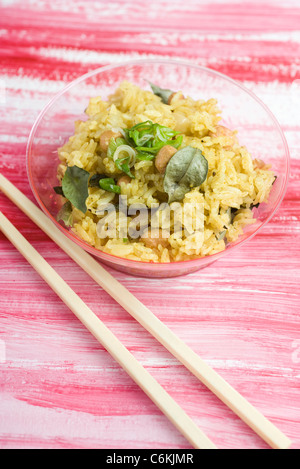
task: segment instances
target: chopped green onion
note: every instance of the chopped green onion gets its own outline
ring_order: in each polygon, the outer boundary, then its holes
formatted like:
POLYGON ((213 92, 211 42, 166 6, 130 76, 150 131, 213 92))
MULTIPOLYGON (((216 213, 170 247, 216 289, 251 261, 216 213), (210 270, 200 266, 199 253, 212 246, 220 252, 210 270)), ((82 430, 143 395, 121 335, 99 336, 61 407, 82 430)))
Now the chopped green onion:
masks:
POLYGON ((154 146, 152 147, 136 147, 136 149, 139 153, 142 152, 154 153, 154 154, 158 153, 158 152, 162 147, 166 145, 170 145, 176 148, 177 148, 181 145, 183 138, 180 134, 175 140, 171 140, 160 142, 154 146))
POLYGON ((126 140, 124 138, 118 137, 115 139, 116 138, 111 138, 109 142, 107 153, 107 156, 111 158, 114 154, 117 148, 122 145, 126 144, 126 140))
POLYGON ((170 145, 178 149, 182 143, 183 137, 177 132, 167 127, 149 120, 135 125, 129 129, 122 129, 122 133, 124 134, 124 138, 110 139, 107 155, 113 159, 117 168, 132 178, 134 178, 134 176, 129 169, 134 166, 136 159, 142 161, 151 161, 162 147, 166 145, 170 145))
POLYGON ((169 139, 178 134, 178 132, 174 131, 173 130, 169 128, 156 123, 156 124, 153 125, 153 132, 155 137, 160 140, 164 142, 169 139))
POLYGON ((128 164, 131 166, 133 166, 135 162, 135 159, 136 153, 135 149, 131 147, 128 145, 122 145, 118 146, 114 153, 113 157, 114 161, 115 161, 121 158, 127 158, 128 160, 128 164))
POLYGON ((139 150, 136 156, 137 159, 143 161, 150 161, 154 159, 155 158, 155 154, 153 154, 142 151, 139 150))
POLYGON ((153 147, 146 147, 140 146, 136 147, 136 150, 139 152, 144 152, 151 153, 155 155, 165 144, 161 142, 161 144, 159 144, 153 147))
POLYGON ((111 138, 109 141, 108 149, 107 151, 107 155, 108 157, 112 157, 117 147, 116 142, 114 138, 111 138))
POLYGON ((137 124, 130 129, 129 130, 131 131, 140 129, 151 129, 153 125, 152 121, 148 120, 141 123, 137 124))
POLYGON ((116 167, 121 171, 128 175, 129 177, 134 178, 136 177, 131 173, 129 164, 128 159, 128 157, 124 157, 126 158, 121 158, 116 160, 115 163, 116 167))
POLYGON ((161 88, 154 84, 148 81, 151 87, 154 94, 160 97, 163 103, 165 104, 169 104, 169 100, 170 96, 174 93, 173 91, 169 89, 165 89, 161 88))
POLYGON ((176 139, 168 142, 167 144, 172 146, 176 148, 177 150, 181 145, 183 140, 183 136, 182 135, 178 135, 176 139))
POLYGON ((115 184, 115 180, 112 178, 104 178, 99 180, 99 186, 104 190, 109 192, 113 192, 119 194, 120 194, 121 191, 120 186, 119 186, 115 184))
POLYGON ((125 137, 127 142, 130 146, 135 147, 138 152, 147 152, 156 154, 162 146, 169 144, 177 148, 181 145, 182 141, 182 136, 175 131, 165 126, 149 121, 144 122, 134 126, 130 129, 125 129, 125 137))

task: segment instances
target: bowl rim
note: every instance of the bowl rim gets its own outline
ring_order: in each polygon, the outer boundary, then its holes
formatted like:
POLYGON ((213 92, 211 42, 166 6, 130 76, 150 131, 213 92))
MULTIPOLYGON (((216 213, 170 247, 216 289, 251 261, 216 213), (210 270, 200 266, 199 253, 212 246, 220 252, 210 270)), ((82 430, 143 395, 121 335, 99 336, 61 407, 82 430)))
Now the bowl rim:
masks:
POLYGON ((162 271, 184 266, 197 267, 201 268, 201 263, 206 264, 213 262, 239 247, 254 237, 271 219, 279 208, 286 193, 290 174, 290 155, 287 142, 281 126, 272 112, 264 102, 252 91, 239 82, 220 72, 209 68, 186 60, 178 59, 164 59, 163 57, 155 59, 137 59, 125 61, 118 63, 105 65, 92 70, 78 77, 67 84, 58 92, 54 94, 38 115, 31 129, 28 139, 26 149, 26 168, 30 186, 34 196, 43 211, 52 221, 56 227, 60 229, 68 238, 88 252, 104 262, 106 261, 113 264, 117 264, 138 269, 142 265, 147 266, 149 270, 162 271), (30 167, 30 160, 31 150, 36 132, 41 121, 46 113, 59 98, 71 88, 96 75, 103 72, 122 67, 147 64, 147 66, 152 63, 158 65, 180 65, 200 70, 225 80, 244 91, 262 107, 271 119, 281 138, 285 153, 285 161, 286 169, 284 182, 276 203, 268 217, 249 235, 217 253, 202 257, 180 261, 174 261, 165 263, 150 261, 144 261, 129 259, 104 252, 90 245, 78 237, 59 223, 50 213, 42 202, 34 185, 30 167))

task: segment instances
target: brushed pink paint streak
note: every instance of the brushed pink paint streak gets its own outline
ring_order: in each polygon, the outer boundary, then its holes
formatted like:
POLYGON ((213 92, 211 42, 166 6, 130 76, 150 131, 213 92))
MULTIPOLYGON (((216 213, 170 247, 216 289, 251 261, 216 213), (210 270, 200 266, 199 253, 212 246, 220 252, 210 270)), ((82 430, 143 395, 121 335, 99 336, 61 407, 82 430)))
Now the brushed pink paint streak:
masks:
MULTIPOLYGON (((290 119, 295 101, 290 92, 300 75, 300 7, 294 0, 280 4, 272 0, 243 2, 209 1, 191 1, 184 8, 179 1, 153 1, 147 10, 142 1, 93 2, 80 0, 61 2, 16 1, 2 9, 0 22, 1 40, 0 50, 1 72, 0 161, 1 172, 34 201, 27 179, 25 156, 27 138, 35 118, 45 104, 65 83, 86 72, 103 64, 151 54, 185 58, 210 67, 246 83, 268 103, 283 127, 290 146, 292 161, 291 178, 286 196, 279 210, 262 232, 230 258, 226 257, 204 270, 185 277, 161 280, 135 278, 111 270, 118 279, 228 381, 292 439, 294 448, 300 448, 299 370, 300 358, 299 311, 300 235, 300 148, 299 139, 300 123, 290 119), (284 95, 291 105, 281 107, 284 95)), ((0 234, 1 260, 0 285, 1 294, 0 327, 0 448, 190 448, 187 442, 84 328, 6 239, 0 234)), ((220 448, 268 448, 260 439, 166 351, 9 201, 0 194, 0 208, 81 297, 90 306, 220 448)))

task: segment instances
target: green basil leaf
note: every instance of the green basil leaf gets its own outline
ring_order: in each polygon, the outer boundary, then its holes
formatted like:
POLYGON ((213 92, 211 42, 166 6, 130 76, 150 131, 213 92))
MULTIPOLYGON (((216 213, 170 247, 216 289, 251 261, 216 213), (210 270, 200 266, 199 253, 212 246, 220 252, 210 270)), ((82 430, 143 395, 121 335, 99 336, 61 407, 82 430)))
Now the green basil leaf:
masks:
POLYGON ((78 209, 84 213, 87 211, 86 202, 88 195, 88 188, 89 172, 86 171, 76 166, 71 166, 73 167, 68 167, 62 180, 62 189, 65 197, 78 209))
POLYGON ((163 103, 168 104, 169 97, 175 92, 169 89, 163 89, 154 84, 150 82, 149 83, 150 85, 154 94, 158 96, 162 99, 163 103))
POLYGON ((61 208, 58 213, 56 218, 58 222, 59 221, 62 220, 65 224, 67 226, 72 226, 73 222, 72 206, 70 202, 71 201, 67 201, 61 208))
POLYGON ((164 191, 169 195, 169 203, 176 201, 181 201, 186 193, 190 191, 194 187, 200 186, 206 179, 208 171, 208 163, 200 150, 190 146, 186 146, 176 152, 167 165, 164 178, 164 191))

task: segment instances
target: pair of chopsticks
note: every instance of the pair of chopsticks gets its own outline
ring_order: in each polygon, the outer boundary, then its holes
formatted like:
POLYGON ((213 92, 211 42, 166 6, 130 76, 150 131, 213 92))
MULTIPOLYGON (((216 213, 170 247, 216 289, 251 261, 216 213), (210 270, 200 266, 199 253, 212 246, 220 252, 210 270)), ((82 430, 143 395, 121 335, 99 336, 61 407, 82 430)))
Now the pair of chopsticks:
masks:
MULTIPOLYGON (((0 173, 0 190, 16 205, 59 246, 133 317, 194 375, 265 441, 274 449, 288 449, 292 442, 231 386, 215 371, 209 366, 165 325, 144 305, 110 274, 90 255, 66 237, 41 210, 0 173)), ((191 444, 194 448, 203 449, 217 449, 211 440, 201 431, 184 411, 143 367, 91 310, 9 221, 4 215, 0 213, 0 229, 5 235, 84 325, 141 388, 191 444)))

